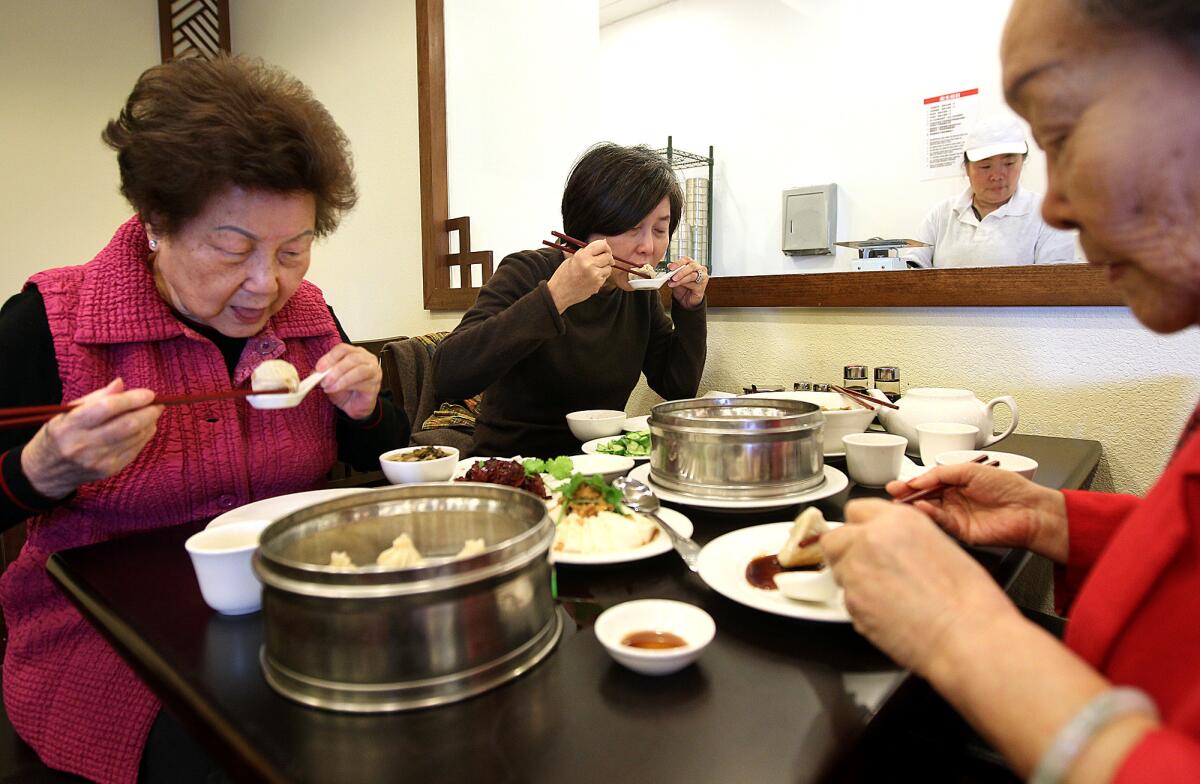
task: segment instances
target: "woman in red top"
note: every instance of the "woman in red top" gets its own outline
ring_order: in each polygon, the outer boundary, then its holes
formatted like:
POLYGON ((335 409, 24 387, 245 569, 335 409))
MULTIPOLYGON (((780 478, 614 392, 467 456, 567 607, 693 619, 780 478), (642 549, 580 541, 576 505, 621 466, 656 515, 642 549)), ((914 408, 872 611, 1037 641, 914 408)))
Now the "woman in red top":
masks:
MULTIPOLYGON (((924 677, 1005 755, 1017 772, 1036 781, 1200 781, 1200 556, 1200 437, 1195 416, 1174 457, 1147 497, 1052 491, 1005 472, 976 466, 947 466, 887 489, 896 496, 940 482, 951 485, 940 501, 910 507, 871 499, 846 505, 847 524, 822 541, 858 629, 902 664, 924 677), (1023 618, 982 568, 934 525, 969 543, 1025 547, 1058 563, 1058 600, 1073 605, 1064 645, 1023 618)), ((1155 332, 1176 332, 1200 321, 1200 15, 1193 0, 1015 0, 1001 49, 1007 101, 1028 120, 1047 156, 1049 183, 1043 215, 1056 228, 1078 228, 1089 263, 1104 267, 1138 319, 1155 332)))

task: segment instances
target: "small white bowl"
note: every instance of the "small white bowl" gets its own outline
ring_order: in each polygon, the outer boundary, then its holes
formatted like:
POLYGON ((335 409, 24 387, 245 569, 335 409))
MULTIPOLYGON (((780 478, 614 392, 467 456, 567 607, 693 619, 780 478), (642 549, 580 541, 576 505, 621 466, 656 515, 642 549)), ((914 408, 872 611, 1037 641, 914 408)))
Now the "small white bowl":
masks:
POLYGON ((635 459, 626 456, 595 453, 593 454, 581 454, 571 456, 574 472, 586 475, 600 474, 608 482, 629 472, 635 466, 635 459))
POLYGON ((573 435, 582 442, 606 436, 622 434, 626 416, 625 412, 613 410, 586 410, 567 413, 566 418, 568 427, 573 435))
POLYGON ((939 465, 946 465, 969 462, 981 455, 987 455, 989 460, 999 460, 999 468, 1019 474, 1032 481, 1038 467, 1037 461, 1022 455, 1010 453, 986 450, 957 450, 939 453, 934 460, 939 465))
POLYGON ((261 584, 251 568, 252 556, 258 545, 260 535, 270 524, 269 519, 233 523, 203 530, 188 538, 185 547, 192 561, 204 601, 213 609, 223 614, 238 615, 254 612, 261 608, 261 584))
POLYGON ((665 675, 678 671, 696 660, 715 635, 715 623, 708 613, 694 605, 672 600, 646 599, 626 602, 605 610, 596 620, 594 630, 597 638, 615 661, 632 670, 647 675, 665 675), (621 641, 629 634, 642 631, 669 632, 682 638, 687 644, 681 647, 668 649, 643 649, 624 645, 621 641))
POLYGON ((433 447, 448 453, 445 457, 429 460, 405 462, 388 459, 391 457, 405 453, 427 448, 423 446, 411 446, 388 451, 382 454, 379 459, 381 469, 392 484, 402 484, 451 480, 459 461, 459 449, 447 446, 439 446, 433 447))
POLYGON ((809 571, 783 571, 774 576, 775 584, 780 593, 792 599, 810 602, 828 602, 836 596, 838 587, 830 568, 826 567, 809 571))

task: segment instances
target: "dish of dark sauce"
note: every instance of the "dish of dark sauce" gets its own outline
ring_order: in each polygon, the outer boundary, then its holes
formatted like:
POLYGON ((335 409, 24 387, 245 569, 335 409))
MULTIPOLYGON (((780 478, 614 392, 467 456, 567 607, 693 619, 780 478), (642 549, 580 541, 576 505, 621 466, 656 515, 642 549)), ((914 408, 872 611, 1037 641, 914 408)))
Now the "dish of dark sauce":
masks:
POLYGON ((746 580, 754 587, 765 590, 777 590, 773 577, 777 574, 787 571, 817 571, 823 568, 823 564, 785 568, 780 564, 776 555, 764 555, 751 560, 748 564, 745 572, 746 580))
POLYGON ((642 649, 660 650, 684 647, 688 644, 684 639, 670 632, 654 631, 638 631, 627 634, 621 641, 621 645, 642 649))

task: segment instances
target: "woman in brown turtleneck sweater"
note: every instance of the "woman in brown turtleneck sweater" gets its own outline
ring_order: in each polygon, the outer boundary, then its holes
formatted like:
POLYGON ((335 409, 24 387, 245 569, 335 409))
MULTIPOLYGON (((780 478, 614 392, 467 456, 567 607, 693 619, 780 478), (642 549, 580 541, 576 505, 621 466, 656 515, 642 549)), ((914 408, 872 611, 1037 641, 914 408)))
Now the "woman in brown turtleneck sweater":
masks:
POLYGON ((703 266, 687 258, 671 263, 672 309, 668 319, 656 290, 633 291, 627 273, 613 266, 614 255, 639 265, 661 261, 680 218, 684 198, 668 164, 645 146, 627 147, 607 143, 594 146, 574 165, 562 198, 564 232, 590 243, 573 255, 549 248, 517 252, 505 258, 455 330, 440 345, 434 359, 434 383, 442 399, 465 398, 484 391, 476 431, 475 453, 486 455, 552 456, 579 452, 579 443, 566 428, 565 413, 586 409, 623 409, 642 372, 653 390, 668 400, 695 396, 706 356, 705 290, 708 278, 703 266))

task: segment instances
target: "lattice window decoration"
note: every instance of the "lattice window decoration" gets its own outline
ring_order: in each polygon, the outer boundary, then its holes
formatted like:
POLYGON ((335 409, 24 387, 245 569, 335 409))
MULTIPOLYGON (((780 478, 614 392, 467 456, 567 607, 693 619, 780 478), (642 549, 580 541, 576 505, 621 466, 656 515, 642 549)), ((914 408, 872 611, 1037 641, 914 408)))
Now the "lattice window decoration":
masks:
POLYGON ((193 57, 212 59, 221 52, 230 53, 231 47, 228 0, 158 0, 162 62, 193 57))

